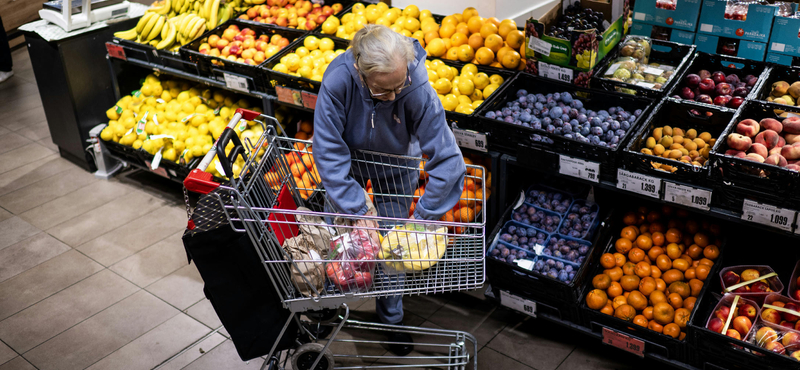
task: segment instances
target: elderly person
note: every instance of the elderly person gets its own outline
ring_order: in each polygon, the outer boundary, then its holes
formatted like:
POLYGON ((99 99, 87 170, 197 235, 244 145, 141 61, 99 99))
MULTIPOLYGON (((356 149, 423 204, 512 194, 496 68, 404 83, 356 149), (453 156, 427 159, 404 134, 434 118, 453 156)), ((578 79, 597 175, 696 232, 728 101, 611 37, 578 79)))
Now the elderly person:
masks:
MULTIPOLYGON (((322 182, 330 200, 340 213, 362 215, 368 211, 362 189, 367 179, 371 179, 378 216, 408 219, 411 199, 407 197, 382 197, 377 194, 412 195, 418 186, 418 171, 401 171, 388 166, 365 169, 363 164, 351 167, 351 158, 359 158, 358 149, 418 157, 424 154, 429 158, 424 169, 430 176, 425 193, 418 201, 411 219, 438 220, 458 202, 463 188, 465 165, 453 135, 446 122, 443 106, 429 83, 425 64, 426 52, 417 40, 403 36, 384 26, 369 24, 355 34, 349 50, 336 58, 328 67, 323 78, 315 108, 313 145, 315 158, 322 182)), ((401 295, 377 299, 376 310, 381 322, 388 324, 402 324, 403 314, 401 295)), ((402 333, 390 333, 389 340, 394 343, 388 347, 396 354, 405 355, 413 350, 410 335, 402 333)), ((377 226, 359 220, 358 226, 377 226)))

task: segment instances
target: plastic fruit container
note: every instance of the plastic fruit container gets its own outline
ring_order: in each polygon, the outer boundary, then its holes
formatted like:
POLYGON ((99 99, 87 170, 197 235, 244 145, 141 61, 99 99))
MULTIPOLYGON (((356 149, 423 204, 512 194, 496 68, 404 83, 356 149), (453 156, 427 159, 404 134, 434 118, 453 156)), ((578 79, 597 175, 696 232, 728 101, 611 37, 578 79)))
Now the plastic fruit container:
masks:
MULTIPOLYGON (((716 314, 719 309, 724 306, 731 307, 736 296, 739 295, 740 297, 737 303, 737 310, 741 311, 746 303, 754 308, 756 312, 752 319, 750 319, 751 323, 750 330, 744 333, 739 332, 740 336, 740 340, 745 340, 747 339, 761 314, 760 305, 752 300, 745 298, 738 294, 725 294, 719 301, 710 314, 706 322, 705 328, 723 335, 726 335, 711 329, 710 326, 713 320, 717 318, 716 314)), ((739 330, 735 329, 733 320, 738 316, 748 316, 746 315, 739 315, 738 313, 733 316, 729 325, 729 329, 739 330)), ((723 325, 724 326, 725 319, 723 319, 723 325)), ((731 337, 732 340, 737 338, 731 337)))
MULTIPOLYGON (((754 269, 758 271, 761 276, 775 272, 771 267, 764 265, 740 265, 723 268, 719 273, 723 294, 728 287, 736 285, 737 284, 727 284, 726 282, 725 275, 729 272, 733 272, 741 276, 742 272, 749 269, 754 269)), ((772 293, 781 293, 784 287, 777 275, 771 277, 766 279, 770 289, 773 291, 769 292, 730 292, 754 301, 760 305, 762 304, 767 296, 772 293)), ((740 282, 744 282, 745 280, 741 278, 740 282)), ((751 286, 756 283, 752 283, 747 286, 751 286)))
POLYGON ((800 260, 796 264, 788 284, 788 288, 786 294, 789 298, 796 301, 800 301, 800 284, 798 284, 798 280, 800 280, 800 260))
MULTIPOLYGON (((800 315, 794 315, 789 312, 783 311, 782 309, 790 310, 796 312, 800 312, 800 303, 780 294, 773 293, 768 295, 765 299, 761 309, 760 318, 765 324, 769 324, 775 327, 783 327, 796 330, 800 330, 800 315), (768 316, 777 314, 775 322, 768 320, 768 316), (771 313, 767 310, 776 311, 771 313)), ((800 346, 798 346, 796 350, 800 350, 800 346)))

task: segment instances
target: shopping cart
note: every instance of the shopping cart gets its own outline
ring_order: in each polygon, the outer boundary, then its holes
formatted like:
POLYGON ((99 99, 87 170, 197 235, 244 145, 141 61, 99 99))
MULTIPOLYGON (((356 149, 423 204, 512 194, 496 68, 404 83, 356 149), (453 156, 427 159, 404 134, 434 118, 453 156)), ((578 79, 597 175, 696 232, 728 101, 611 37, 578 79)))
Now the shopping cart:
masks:
MULTIPOLYGON (((280 334, 297 336, 296 346, 291 353, 278 354, 273 346, 262 368, 283 369, 291 356, 291 369, 329 369, 355 358, 362 362, 358 366, 337 368, 365 368, 432 367, 465 368, 470 362, 477 369, 477 344, 475 338, 466 332, 419 327, 389 325, 351 320, 348 302, 377 297, 442 293, 478 289, 485 281, 485 215, 480 208, 485 202, 484 194, 465 190, 456 216, 440 221, 408 220, 420 192, 418 186, 427 175, 422 171, 426 159, 362 151, 353 153, 349 175, 372 186, 371 197, 384 217, 375 214, 360 216, 336 213, 334 203, 321 185, 313 160, 312 142, 278 136, 266 120, 277 123, 276 119, 240 108, 212 149, 184 181, 185 189, 207 195, 213 189, 231 226, 249 236, 284 307, 291 312, 280 334), (414 341, 417 354, 398 356, 331 353, 331 346, 335 341, 360 346, 379 346, 390 343, 383 340, 338 339, 341 329, 378 333, 401 332, 432 339, 431 343, 414 341), (327 257, 309 252, 310 257, 300 259, 284 247, 309 230, 334 240, 327 257), (255 143, 247 139, 243 144, 234 130, 244 124, 242 119, 255 121, 264 126, 264 132, 255 143), (212 162, 219 173, 229 179, 227 184, 217 184, 205 170, 212 162), (290 333, 286 330, 294 320, 302 333, 290 333)), ((482 184, 486 178, 482 167, 469 165, 464 184, 482 184)))

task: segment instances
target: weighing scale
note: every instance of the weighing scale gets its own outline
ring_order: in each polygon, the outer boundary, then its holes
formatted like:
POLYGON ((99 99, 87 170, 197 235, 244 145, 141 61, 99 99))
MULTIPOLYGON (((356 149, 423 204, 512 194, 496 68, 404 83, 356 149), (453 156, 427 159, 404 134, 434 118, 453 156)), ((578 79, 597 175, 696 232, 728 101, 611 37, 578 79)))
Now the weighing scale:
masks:
POLYGON ((130 3, 126 0, 71 0, 72 7, 64 7, 61 0, 57 0, 44 3, 43 9, 38 12, 41 18, 62 28, 67 32, 82 28, 88 27, 94 23, 114 18, 123 17, 127 15, 130 3))

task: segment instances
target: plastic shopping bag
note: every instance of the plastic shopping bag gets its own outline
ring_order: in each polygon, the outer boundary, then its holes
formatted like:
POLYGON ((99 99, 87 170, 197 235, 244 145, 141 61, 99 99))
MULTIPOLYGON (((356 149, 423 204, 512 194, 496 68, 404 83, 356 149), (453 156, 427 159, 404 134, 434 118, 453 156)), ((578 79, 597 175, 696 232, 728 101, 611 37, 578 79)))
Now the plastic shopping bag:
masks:
POLYGON ((331 239, 328 255, 330 261, 326 268, 327 277, 341 292, 365 292, 372 286, 375 267, 375 259, 380 247, 369 235, 366 230, 354 230, 331 239))

